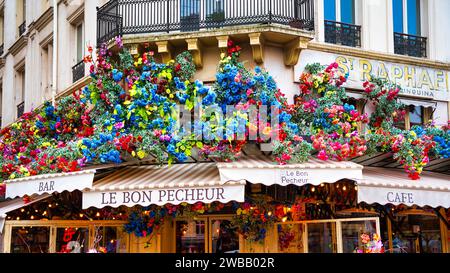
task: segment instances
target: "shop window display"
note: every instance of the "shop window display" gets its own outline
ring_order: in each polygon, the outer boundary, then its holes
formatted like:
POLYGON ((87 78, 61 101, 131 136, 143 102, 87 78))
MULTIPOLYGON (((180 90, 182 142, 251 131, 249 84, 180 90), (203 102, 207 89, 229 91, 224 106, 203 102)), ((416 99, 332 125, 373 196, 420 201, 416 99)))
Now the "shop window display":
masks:
POLYGON ((48 253, 49 249, 50 227, 13 227, 12 230, 11 245, 10 249, 11 253, 48 253))
POLYGON ((400 216, 396 216, 393 225, 393 245, 395 252, 418 253, 438 253, 442 252, 441 239, 440 225, 438 217, 423 215, 404 215, 400 216))
POLYGON ((79 228, 67 227, 65 228, 57 228, 56 237, 56 252, 63 253, 84 253, 88 252, 88 248, 89 228, 79 228))
POLYGON ((305 229, 305 224, 300 223, 296 224, 278 224, 278 252, 283 253, 304 253, 305 251, 304 233, 305 229))
POLYGON ((307 228, 308 226, 308 253, 334 253, 337 251, 335 246, 336 246, 336 223, 326 222, 328 223, 308 223, 307 228))
POLYGON ((376 222, 371 220, 364 221, 350 221, 341 223, 342 235, 343 253, 352 253, 361 248, 362 246, 361 235, 366 234, 373 234, 377 233, 376 222))
POLYGON ((239 252, 239 236, 236 227, 233 227, 230 220, 211 220, 211 235, 212 253, 230 253, 239 252))
POLYGON ((116 227, 95 227, 96 232, 94 238, 94 247, 108 253, 123 253, 127 252, 127 238, 128 234, 124 232, 122 228, 116 227))
POLYGON ((201 220, 190 220, 188 221, 176 221, 176 253, 205 253, 205 221, 201 220))

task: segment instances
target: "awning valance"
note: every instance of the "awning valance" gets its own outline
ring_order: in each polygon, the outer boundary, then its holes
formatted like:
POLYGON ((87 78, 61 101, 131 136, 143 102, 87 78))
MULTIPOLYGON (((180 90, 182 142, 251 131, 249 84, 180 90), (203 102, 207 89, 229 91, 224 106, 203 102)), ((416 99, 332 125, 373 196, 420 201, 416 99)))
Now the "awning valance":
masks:
POLYGON ((6 198, 22 197, 28 195, 48 193, 68 191, 81 190, 92 187, 95 171, 96 170, 85 170, 76 172, 62 173, 48 174, 32 176, 11 180, 5 180, 6 188, 6 198))
POLYGON ((347 162, 324 161, 312 158, 305 163, 280 165, 273 162, 270 158, 264 157, 249 157, 251 156, 240 159, 236 162, 216 163, 219 169, 221 181, 237 181, 242 179, 255 184, 260 183, 268 186, 276 184, 283 185, 294 184, 300 186, 307 184, 318 185, 322 183, 333 183, 339 180, 344 179, 356 180, 362 178, 362 170, 363 166, 353 162, 347 162))
POLYGON ((190 164, 177 164, 170 166, 150 166, 128 167, 95 182, 92 188, 83 192, 83 208, 95 207, 99 208, 107 206, 117 207, 123 205, 131 207, 136 205, 147 206, 151 204, 160 205, 169 204, 179 204, 184 202, 192 204, 197 202, 210 203, 217 201, 224 203, 231 201, 243 202, 245 191, 245 181, 241 180, 232 181, 224 183, 220 180, 219 173, 215 163, 192 163, 190 164))
POLYGON ((37 196, 33 196, 29 202, 25 203, 22 198, 17 198, 1 202, 0 203, 0 234, 1 234, 3 230, 3 226, 6 219, 8 213, 17 209, 30 205, 34 203, 50 197, 50 194, 44 194, 37 196))
POLYGON ((398 100, 400 101, 400 102, 406 105, 422 106, 422 107, 426 108, 430 107, 435 108, 436 106, 436 102, 432 101, 416 100, 414 100, 402 98, 398 100))
POLYGON ((369 204, 375 203, 399 205, 399 204, 437 207, 441 206, 446 208, 450 207, 450 176, 428 172, 422 172, 420 180, 410 180, 402 169, 391 169, 371 167, 365 167, 363 171, 363 179, 358 181, 358 202, 365 202, 369 204))

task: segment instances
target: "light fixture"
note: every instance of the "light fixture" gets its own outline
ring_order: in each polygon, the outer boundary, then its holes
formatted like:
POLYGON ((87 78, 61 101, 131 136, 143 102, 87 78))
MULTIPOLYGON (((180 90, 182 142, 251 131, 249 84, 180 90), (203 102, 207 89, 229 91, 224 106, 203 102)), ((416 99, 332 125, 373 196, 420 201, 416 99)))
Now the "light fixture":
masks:
POLYGON ((311 190, 311 192, 315 192, 315 187, 312 187, 311 190))
POLYGON ((287 220, 287 216, 286 216, 282 218, 282 222, 286 222, 287 220))
POLYGON ((96 217, 100 217, 100 213, 98 211, 96 214, 96 217))

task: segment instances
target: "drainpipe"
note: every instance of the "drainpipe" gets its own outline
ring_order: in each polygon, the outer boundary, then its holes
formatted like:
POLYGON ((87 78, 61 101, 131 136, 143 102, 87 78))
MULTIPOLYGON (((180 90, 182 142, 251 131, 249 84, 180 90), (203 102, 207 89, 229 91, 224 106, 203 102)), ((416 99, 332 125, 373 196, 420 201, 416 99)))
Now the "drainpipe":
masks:
POLYGON ((55 106, 55 100, 57 92, 57 56, 58 50, 57 52, 58 46, 58 0, 53 0, 53 47, 52 68, 52 105, 55 106))

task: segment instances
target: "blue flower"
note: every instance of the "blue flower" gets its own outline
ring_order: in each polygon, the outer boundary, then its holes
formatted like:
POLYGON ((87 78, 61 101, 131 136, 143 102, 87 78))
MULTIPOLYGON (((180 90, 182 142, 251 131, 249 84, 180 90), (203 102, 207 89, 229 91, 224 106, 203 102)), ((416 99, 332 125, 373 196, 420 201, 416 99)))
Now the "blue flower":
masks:
POLYGON ((118 81, 122 80, 123 75, 124 74, 116 69, 113 69, 112 71, 112 75, 115 82, 120 82, 118 81))
POLYGON ((255 73, 259 73, 257 74, 261 73, 261 68, 258 66, 256 66, 255 69, 255 73))

